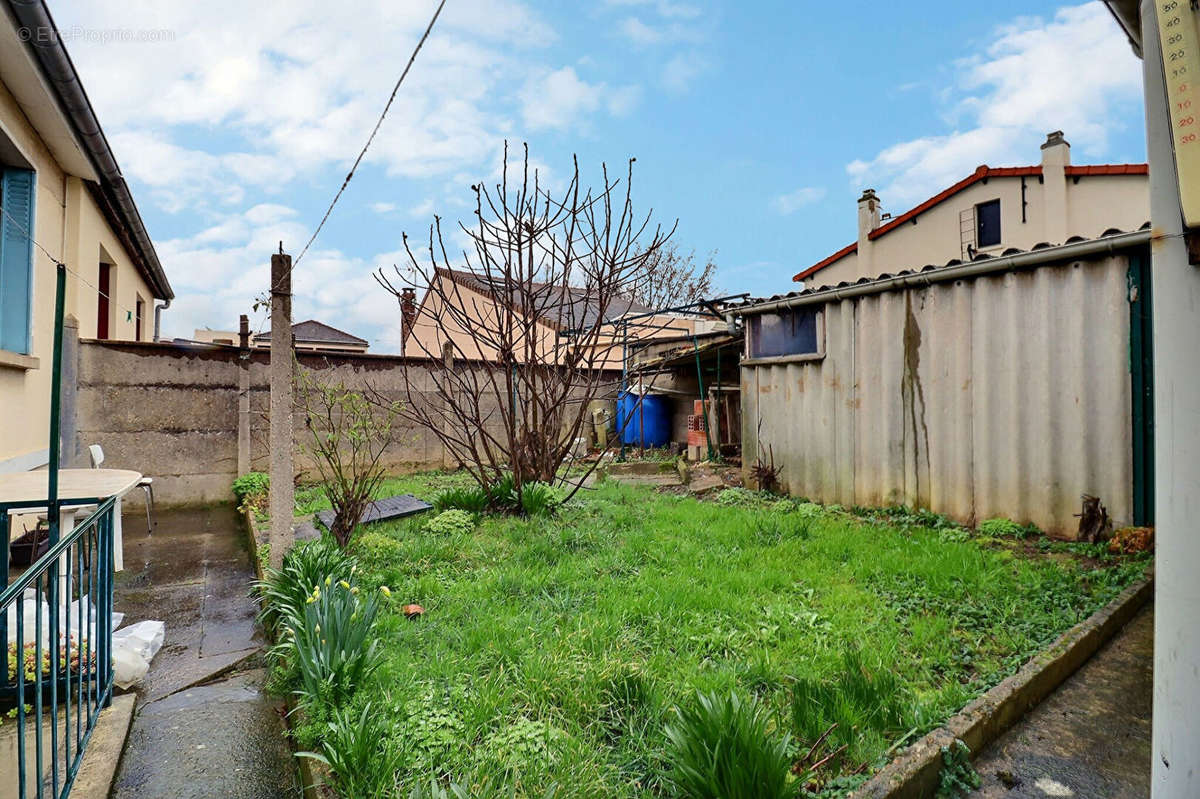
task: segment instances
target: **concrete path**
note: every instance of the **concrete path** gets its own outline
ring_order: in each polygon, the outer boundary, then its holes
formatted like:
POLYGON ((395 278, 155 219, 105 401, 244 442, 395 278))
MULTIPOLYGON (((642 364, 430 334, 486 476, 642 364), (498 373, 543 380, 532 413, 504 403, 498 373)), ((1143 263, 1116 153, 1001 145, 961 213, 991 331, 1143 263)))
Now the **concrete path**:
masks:
POLYGON ((264 696, 260 651, 265 643, 255 622, 256 607, 249 594, 254 575, 238 517, 230 507, 159 512, 154 535, 147 536, 144 515, 128 514, 123 518, 127 566, 117 581, 115 604, 130 622, 152 618, 166 622, 166 640, 139 689, 139 704, 112 791, 113 799, 240 797, 248 799, 299 796, 295 765, 284 740, 279 704, 264 696))
POLYGON ((1151 723, 1153 646, 1153 604, 1143 609, 1122 631, 1042 704, 988 748, 974 763, 983 780, 983 787, 971 795, 985 799, 1045 799, 1049 797, 1077 797, 1081 799, 1136 799, 1150 796, 1151 723))

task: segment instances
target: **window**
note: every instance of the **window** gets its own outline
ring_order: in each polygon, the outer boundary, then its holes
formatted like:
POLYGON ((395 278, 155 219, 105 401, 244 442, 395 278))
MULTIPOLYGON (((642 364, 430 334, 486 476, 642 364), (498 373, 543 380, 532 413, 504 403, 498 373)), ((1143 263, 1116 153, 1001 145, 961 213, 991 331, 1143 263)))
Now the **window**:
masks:
POLYGON ((31 350, 30 329, 32 298, 32 276, 33 256, 31 234, 34 228, 35 173, 30 170, 2 167, 0 171, 0 236, 0 349, 27 355, 31 350))
POLYGON ((999 245, 1001 241, 1001 229, 1000 200, 998 199, 976 205, 976 236, 977 248, 985 248, 999 245))
POLYGON ((97 338, 103 340, 110 338, 110 314, 111 278, 112 268, 110 264, 100 263, 98 277, 97 308, 97 338))
POLYGON ((799 308, 750 316, 747 321, 748 341, 748 353, 750 358, 761 358, 812 355, 818 355, 818 311, 814 308, 799 308))

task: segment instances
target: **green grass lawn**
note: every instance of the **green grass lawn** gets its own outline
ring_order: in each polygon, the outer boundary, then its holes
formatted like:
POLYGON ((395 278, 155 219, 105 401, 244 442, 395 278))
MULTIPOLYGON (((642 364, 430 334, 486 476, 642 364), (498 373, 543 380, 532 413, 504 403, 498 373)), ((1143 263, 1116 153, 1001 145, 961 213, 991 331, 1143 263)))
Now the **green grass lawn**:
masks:
MULTIPOLYGON (((890 752, 941 722, 1110 599, 1141 573, 1147 561, 1096 559, 1097 549, 976 537, 931 516, 881 515, 867 520, 836 509, 733 493, 720 504, 602 482, 548 518, 483 517, 473 532, 446 536, 423 531, 423 519, 373 525, 361 531, 354 545, 362 586, 388 585, 392 596, 376 624, 385 663, 355 695, 356 708, 370 701, 403 751, 402 783, 437 775, 481 791, 501 785, 538 797, 549 784, 560 785, 559 797, 671 796, 664 730, 676 707, 693 705, 698 691, 759 697, 800 758, 831 723, 847 748, 797 788, 839 793, 885 762, 890 752), (422 604, 426 614, 410 622, 399 609, 407 602, 422 604)), ((389 480, 380 493, 413 492, 429 498, 438 488, 464 483, 464 476, 431 474, 389 480)), ((315 746, 324 719, 313 719, 301 731, 301 746, 315 746)), ((324 505, 313 491, 300 491, 297 502, 305 513, 324 505)))

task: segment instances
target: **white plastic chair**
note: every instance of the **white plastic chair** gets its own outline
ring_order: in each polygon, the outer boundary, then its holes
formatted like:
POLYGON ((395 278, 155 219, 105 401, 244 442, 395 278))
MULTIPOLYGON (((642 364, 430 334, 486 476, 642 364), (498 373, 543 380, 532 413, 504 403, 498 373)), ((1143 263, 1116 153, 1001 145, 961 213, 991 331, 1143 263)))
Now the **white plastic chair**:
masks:
MULTIPOLYGON (((144 489, 146 496, 146 507, 148 534, 152 533, 153 525, 152 513, 154 504, 153 485, 153 478, 144 475, 138 482, 136 486, 144 489)), ((98 469, 106 459, 101 445, 93 444, 88 447, 92 468, 98 469)))

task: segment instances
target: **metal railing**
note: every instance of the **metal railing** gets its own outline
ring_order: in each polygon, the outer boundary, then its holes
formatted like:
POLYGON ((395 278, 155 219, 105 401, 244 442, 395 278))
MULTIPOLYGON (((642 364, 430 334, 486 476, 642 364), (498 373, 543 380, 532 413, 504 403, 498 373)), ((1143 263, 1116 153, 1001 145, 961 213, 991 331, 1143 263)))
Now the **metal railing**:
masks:
MULTIPOLYGON (((96 509, 38 558, 35 544, 32 565, 7 586, 9 559, 7 542, 0 560, 0 636, 5 645, 0 651, 0 707, 4 720, 0 728, 0 774, 4 774, 0 795, 14 795, 20 799, 62 799, 68 796, 101 709, 110 704, 112 691, 113 527, 114 498, 95 502, 96 509), (15 725, 16 738, 11 742, 9 725, 15 725), (18 780, 14 792, 9 774, 18 780)), ((5 525, 12 505, 0 507, 5 525)))

